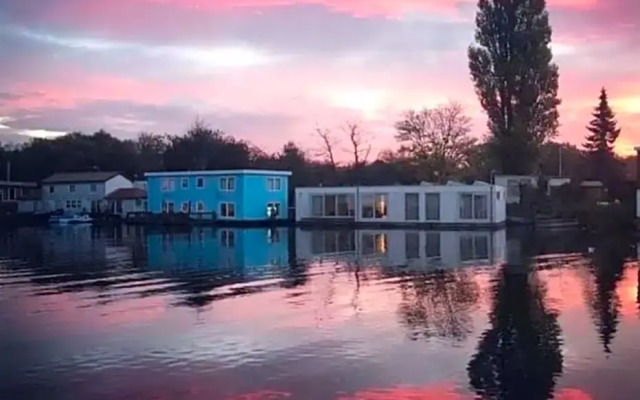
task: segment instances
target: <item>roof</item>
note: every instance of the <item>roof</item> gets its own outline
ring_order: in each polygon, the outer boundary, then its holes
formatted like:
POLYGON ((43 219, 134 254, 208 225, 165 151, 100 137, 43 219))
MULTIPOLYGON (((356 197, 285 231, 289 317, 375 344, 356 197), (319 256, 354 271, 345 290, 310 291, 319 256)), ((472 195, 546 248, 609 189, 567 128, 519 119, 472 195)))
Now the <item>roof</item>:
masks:
POLYGON ((36 188, 38 183, 28 182, 8 181, 0 181, 0 187, 17 187, 32 188, 36 188))
POLYGON ((235 170, 212 170, 190 171, 181 171, 159 172, 151 172, 145 173, 145 177, 170 177, 193 176, 208 176, 231 175, 263 175, 286 176, 292 176, 292 171, 270 170, 262 170, 240 169, 235 170))
POLYGON ((50 176, 43 180, 43 183, 70 183, 93 182, 104 182, 118 175, 118 172, 111 172, 93 171, 91 172, 82 172, 60 173, 56 173, 50 176))
POLYGON ((143 199, 147 198, 147 192, 139 188, 122 188, 114 191, 107 195, 106 198, 108 200, 118 200, 139 199, 143 199))

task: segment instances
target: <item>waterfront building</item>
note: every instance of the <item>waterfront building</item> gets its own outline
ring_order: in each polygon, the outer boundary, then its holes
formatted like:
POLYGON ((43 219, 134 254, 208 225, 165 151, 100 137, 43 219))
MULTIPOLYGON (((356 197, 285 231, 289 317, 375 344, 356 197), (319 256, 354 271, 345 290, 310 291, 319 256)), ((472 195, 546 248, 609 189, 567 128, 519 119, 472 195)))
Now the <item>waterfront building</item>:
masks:
POLYGON ((94 171, 90 172, 55 173, 42 181, 42 209, 47 212, 57 211, 61 210, 67 213, 90 212, 95 213, 107 211, 107 205, 106 196, 119 189, 133 187, 132 182, 117 172, 109 172, 94 171))
POLYGON ((296 221, 300 223, 330 223, 343 224, 348 223, 386 225, 415 225, 453 227, 491 227, 506 224, 506 215, 505 188, 480 182, 469 185, 450 181, 447 185, 435 185, 427 184, 407 186, 317 187, 296 189, 296 221))
POLYGON ((248 221, 283 220, 288 218, 288 194, 290 171, 250 170, 210 170, 208 171, 159 172, 147 173, 148 209, 152 214, 171 213, 181 213, 220 220, 237 221, 248 221))
POLYGON ((147 196, 146 191, 137 187, 131 188, 123 188, 116 190, 108 195, 106 197, 109 213, 125 218, 130 213, 146 212, 148 207, 147 196))

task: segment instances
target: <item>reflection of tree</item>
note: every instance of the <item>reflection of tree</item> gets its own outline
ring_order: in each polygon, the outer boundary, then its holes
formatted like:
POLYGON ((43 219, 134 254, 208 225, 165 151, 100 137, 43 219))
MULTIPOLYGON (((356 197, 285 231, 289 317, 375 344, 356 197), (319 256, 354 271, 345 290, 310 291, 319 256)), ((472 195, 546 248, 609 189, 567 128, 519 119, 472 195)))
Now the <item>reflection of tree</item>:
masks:
POLYGON ((478 300, 479 292, 477 285, 472 279, 468 271, 459 270, 455 271, 440 270, 433 273, 412 275, 400 284, 402 296, 399 312, 402 323, 409 329, 410 337, 415 340, 420 338, 445 337, 461 340, 465 339, 472 329, 472 322, 469 312, 478 300))
POLYGON ((551 397, 556 377, 562 372, 562 361, 560 331, 556 312, 548 309, 544 300, 545 290, 541 282, 537 282, 536 275, 525 272, 510 271, 508 266, 501 270, 493 288, 493 303, 490 318, 491 327, 482 336, 475 354, 469 363, 468 370, 471 385, 483 399, 547 399, 551 397))
POLYGON ((621 304, 616 289, 623 276, 625 260, 629 247, 623 239, 612 239, 600 242, 593 253, 591 261, 591 271, 594 277, 595 288, 587 290, 588 304, 602 344, 606 354, 611 352, 610 346, 616 333, 619 320, 619 311, 621 304))

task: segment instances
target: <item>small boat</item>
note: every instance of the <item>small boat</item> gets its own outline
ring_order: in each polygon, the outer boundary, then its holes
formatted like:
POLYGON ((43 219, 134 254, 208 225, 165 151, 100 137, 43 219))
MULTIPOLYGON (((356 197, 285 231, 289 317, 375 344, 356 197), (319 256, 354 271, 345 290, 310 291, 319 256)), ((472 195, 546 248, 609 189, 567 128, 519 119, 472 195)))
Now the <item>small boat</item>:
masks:
POLYGON ((90 224, 94 221, 89 215, 85 214, 77 214, 72 216, 58 215, 54 215, 50 217, 49 222, 51 224, 67 225, 76 224, 90 224))

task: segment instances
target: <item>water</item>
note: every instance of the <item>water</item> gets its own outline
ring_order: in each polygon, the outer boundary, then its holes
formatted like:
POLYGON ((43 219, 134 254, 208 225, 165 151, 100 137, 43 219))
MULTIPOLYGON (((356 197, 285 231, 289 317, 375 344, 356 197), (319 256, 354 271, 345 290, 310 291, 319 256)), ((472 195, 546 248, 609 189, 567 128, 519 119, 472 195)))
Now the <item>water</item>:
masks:
POLYGON ((188 232, 157 232, 123 228, 99 230, 88 227, 71 227, 54 230, 22 230, 0 233, 0 399, 94 400, 217 399, 249 400, 284 399, 417 399, 437 400, 489 399, 637 399, 640 385, 634 370, 640 359, 639 278, 635 247, 621 238, 586 238, 572 231, 539 237, 519 232, 317 231, 196 229, 188 232))

